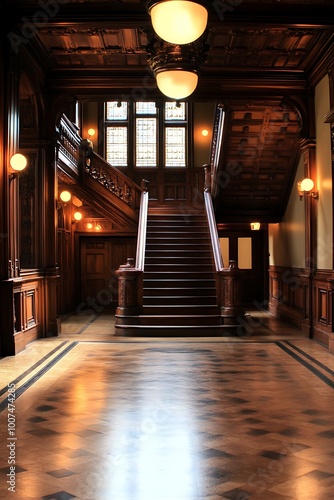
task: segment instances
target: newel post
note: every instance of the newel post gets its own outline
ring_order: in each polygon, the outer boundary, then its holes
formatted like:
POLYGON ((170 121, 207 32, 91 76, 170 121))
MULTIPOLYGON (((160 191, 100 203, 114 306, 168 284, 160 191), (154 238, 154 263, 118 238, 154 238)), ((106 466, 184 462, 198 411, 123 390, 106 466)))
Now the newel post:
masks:
POLYGON ((222 270, 220 274, 221 276, 221 316, 223 320, 223 324, 234 326, 239 324, 238 319, 239 318, 244 316, 244 311, 242 307, 242 280, 240 271, 235 260, 230 260, 228 268, 222 270))
POLYGON ((134 267, 134 258, 128 258, 126 264, 120 266, 115 272, 118 278, 118 305, 116 311, 116 315, 119 316, 136 315, 140 313, 142 306, 143 272, 140 270, 134 267))

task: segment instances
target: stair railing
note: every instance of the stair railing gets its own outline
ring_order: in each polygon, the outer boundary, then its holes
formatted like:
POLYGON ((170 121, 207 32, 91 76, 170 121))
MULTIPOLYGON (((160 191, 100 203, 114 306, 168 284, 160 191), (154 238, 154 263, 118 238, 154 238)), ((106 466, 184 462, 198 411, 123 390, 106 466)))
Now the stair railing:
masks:
POLYGON ((148 203, 149 194, 148 191, 148 181, 143 179, 141 183, 141 197, 139 215, 136 255, 135 263, 133 258, 128 258, 126 263, 120 266, 116 272, 118 279, 118 305, 116 309, 115 320, 116 326, 123 325, 123 317, 137 315, 141 313, 143 302, 143 276, 145 259, 146 237, 147 225, 148 203))
POLYGON ((78 127, 68 119, 66 115, 63 114, 60 119, 57 127, 56 128, 56 140, 57 162, 57 166, 63 170, 68 176, 77 181, 79 174, 78 167, 80 156, 80 148, 81 138, 78 133, 78 127))
POLYGON ((220 308, 220 313, 223 324, 233 326, 238 325, 240 318, 244 316, 244 312, 242 308, 242 283, 241 274, 236 261, 230 260, 228 268, 224 268, 223 260, 220 247, 219 238, 212 201, 211 190, 212 183, 211 180, 211 172, 210 165, 204 165, 205 175, 204 198, 206 211, 210 234, 216 277, 216 282, 218 305, 220 308))
POLYGON ((143 179, 141 185, 142 192, 141 193, 141 198, 139 215, 138 230, 137 244, 135 268, 143 272, 144 270, 145 255, 146 241, 147 222, 148 206, 148 200, 149 196, 148 189, 148 181, 143 179))
POLYGON ((219 240, 216 222, 214 213, 211 193, 210 188, 207 181, 210 176, 210 169, 209 165, 205 165, 205 184, 204 197, 205 205, 209 228, 212 248, 216 272, 219 273, 224 267, 223 261, 221 253, 219 240))
POLYGON ((78 127, 63 114, 56 128, 56 159, 57 167, 64 172, 66 176, 74 182, 70 185, 78 197, 89 196, 90 202, 95 207, 107 218, 112 218, 117 227, 137 228, 141 192, 141 188, 122 172, 93 151, 92 141, 80 137, 78 127))

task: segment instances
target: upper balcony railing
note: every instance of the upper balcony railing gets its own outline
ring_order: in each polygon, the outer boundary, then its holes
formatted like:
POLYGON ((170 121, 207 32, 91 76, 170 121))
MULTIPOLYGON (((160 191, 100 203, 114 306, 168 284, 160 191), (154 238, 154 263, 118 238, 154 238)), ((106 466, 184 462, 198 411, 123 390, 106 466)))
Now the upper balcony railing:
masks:
POLYGON ((70 179, 75 181, 78 192, 82 194, 89 193, 90 200, 96 204, 103 205, 103 213, 109 213, 116 216, 116 220, 121 221, 121 219, 128 220, 130 225, 137 224, 138 220, 142 187, 138 185, 118 169, 110 164, 103 158, 93 151, 91 142, 80 137, 77 126, 70 121, 65 115, 62 115, 57 128, 57 142, 56 146, 57 156, 57 167, 61 169, 70 179), (107 208, 112 208, 113 212, 107 208))

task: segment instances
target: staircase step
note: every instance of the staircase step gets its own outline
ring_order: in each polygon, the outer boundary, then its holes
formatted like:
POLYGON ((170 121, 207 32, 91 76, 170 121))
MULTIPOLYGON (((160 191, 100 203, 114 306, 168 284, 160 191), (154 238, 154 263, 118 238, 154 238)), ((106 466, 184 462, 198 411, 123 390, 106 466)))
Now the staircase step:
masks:
POLYGON ((174 287, 150 287, 146 286, 146 283, 144 282, 143 292, 145 297, 152 296, 160 296, 158 297, 167 296, 208 296, 216 296, 216 290, 214 286, 208 287, 196 287, 196 281, 194 281, 194 287, 184 287, 184 282, 176 283, 174 287))
POLYGON ((143 300, 143 305, 144 307, 152 305, 159 305, 162 307, 168 306, 178 307, 185 303, 186 307, 194 305, 208 305, 217 306, 217 296, 215 295, 200 296, 194 295, 158 295, 154 296, 148 295, 144 295, 143 300))
POLYGON ((194 245, 199 244, 203 244, 210 245, 210 239, 208 235, 203 233, 203 234, 196 232, 189 234, 180 231, 179 233, 168 233, 146 234, 146 244, 159 244, 164 243, 177 245, 190 244, 194 245))
POLYGON ((189 315, 198 316, 199 314, 206 315, 213 315, 218 314, 218 309, 219 309, 217 305, 195 304, 197 305, 189 304, 164 305, 160 304, 158 305, 143 305, 142 311, 144 315, 155 315, 159 314, 176 316, 181 315, 189 315))
POLYGON ((166 265, 171 266, 185 266, 193 264, 197 264, 197 269, 204 267, 212 269, 213 265, 211 262, 211 257, 199 255, 195 256, 183 255, 178 256, 170 255, 158 255, 156 256, 146 255, 145 260, 145 267, 147 268, 148 265, 158 265, 162 266, 166 265))
POLYGON ((145 337, 169 337, 179 338, 208 337, 236 337, 238 330, 238 326, 216 325, 195 325, 191 326, 169 325, 160 326, 148 325, 116 325, 115 331, 116 335, 127 337, 138 337, 136 338, 145 337))
POLYGON ((187 288, 191 290, 197 290, 208 289, 212 288, 215 289, 215 282, 214 278, 210 279, 173 279, 163 279, 165 280, 144 277, 144 288, 147 290, 159 290, 172 287, 177 290, 180 288, 187 288))
POLYGON ((194 245, 189 249, 184 249, 183 245, 178 245, 171 249, 167 249, 161 245, 161 247, 157 249, 150 249, 146 248, 146 256, 152 257, 156 257, 161 258, 165 256, 170 257, 178 256, 187 257, 195 256, 208 258, 211 261, 212 252, 208 246, 204 245, 200 248, 194 245))
POLYGON ((207 221, 207 216, 203 213, 199 213, 195 214, 188 211, 183 213, 165 214, 152 213, 149 209, 148 214, 148 222, 155 221, 169 221, 173 220, 176 221, 180 221, 184 224, 190 221, 207 221))
POLYGON ((176 226, 185 227, 191 226, 198 227, 202 227, 206 229, 207 231, 208 226, 206 221, 207 220, 203 218, 201 219, 194 219, 190 220, 189 218, 184 218, 186 219, 178 219, 180 220, 172 219, 157 219, 153 220, 149 219, 147 223, 147 227, 158 227, 167 226, 178 227, 176 226))
POLYGON ((163 283, 169 280, 175 280, 179 281, 184 280, 194 279, 198 281, 201 280, 215 282, 215 276, 211 268, 211 273, 202 270, 198 270, 195 272, 190 270, 186 271, 185 270, 173 271, 163 270, 165 271, 151 270, 147 270, 145 267, 144 278, 144 284, 148 280, 157 280, 163 283))
POLYGON ((158 242, 152 240, 146 241, 146 254, 150 252, 157 251, 164 251, 169 252, 174 251, 195 252, 193 253, 211 250, 209 243, 204 241, 202 243, 184 242, 183 243, 177 242, 166 242, 165 240, 161 240, 158 242))
POLYGON ((118 320, 117 324, 139 326, 153 326, 157 327, 170 326, 176 327, 195 326, 207 326, 219 325, 221 324, 221 320, 220 316, 216 314, 195 315, 181 314, 176 316, 162 314, 150 315, 143 314, 136 316, 117 316, 118 320))
POLYGON ((210 273, 212 274, 213 270, 212 267, 214 266, 205 264, 199 265, 195 263, 185 264, 166 264, 160 263, 162 264, 145 264, 145 272, 158 272, 162 273, 167 272, 195 272, 201 270, 201 272, 210 273))
POLYGON ((151 226, 147 226, 146 234, 151 236, 152 235, 154 236, 160 234, 183 234, 191 235, 199 233, 200 234, 208 235, 208 228, 204 226, 151 226))

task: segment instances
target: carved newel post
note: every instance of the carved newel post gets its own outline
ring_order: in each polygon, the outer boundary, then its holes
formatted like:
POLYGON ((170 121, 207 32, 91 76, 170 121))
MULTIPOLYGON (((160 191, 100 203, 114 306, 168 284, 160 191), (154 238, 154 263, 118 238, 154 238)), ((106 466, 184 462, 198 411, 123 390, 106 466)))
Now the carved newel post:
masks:
POLYGON ((120 266, 118 270, 115 271, 118 278, 118 305, 116 311, 116 315, 119 316, 136 315, 140 313, 142 305, 142 283, 143 275, 142 271, 134 267, 134 258, 128 258, 126 264, 120 266))
POLYGON ((223 320, 223 324, 234 326, 240 324, 237 319, 244 316, 244 312, 242 306, 242 283, 240 271, 235 260, 229 260, 229 268, 221 270, 221 316, 223 320))

